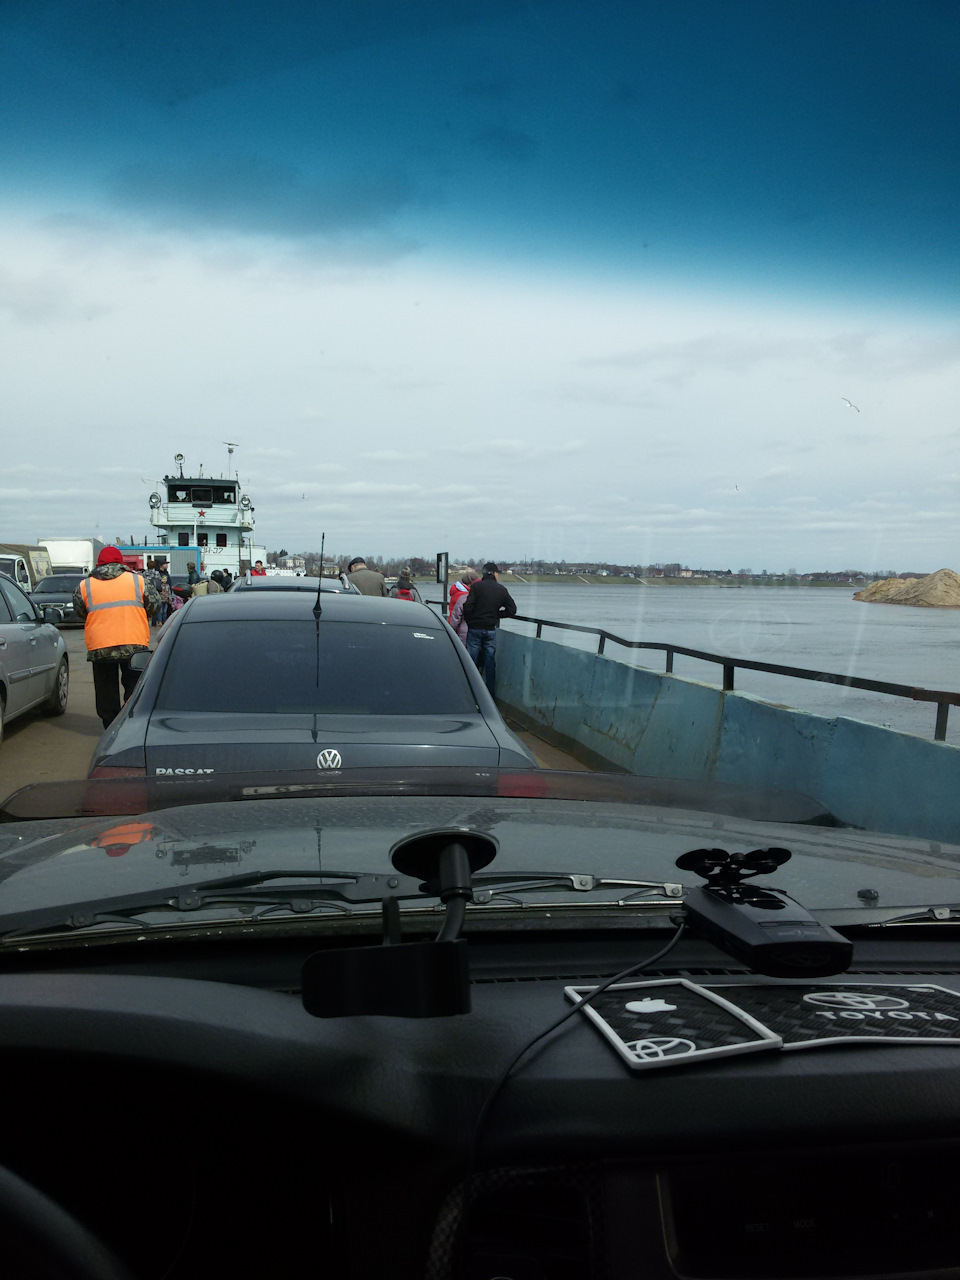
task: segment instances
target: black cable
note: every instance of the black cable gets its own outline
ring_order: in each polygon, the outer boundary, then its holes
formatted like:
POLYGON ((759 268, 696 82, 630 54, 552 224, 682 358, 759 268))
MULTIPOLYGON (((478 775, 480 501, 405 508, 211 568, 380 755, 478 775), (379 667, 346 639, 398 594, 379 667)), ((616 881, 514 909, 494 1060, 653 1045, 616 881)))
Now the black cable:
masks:
POLYGON ((465 1197, 460 1226, 461 1244, 466 1244, 471 1201, 471 1185, 478 1160, 482 1131, 498 1095, 521 1059, 542 1040, 563 1025, 586 1005, 612 986, 648 968, 662 959, 676 946, 685 931, 685 922, 681 920, 675 933, 666 945, 653 955, 625 969, 605 980, 520 1048, 503 1070, 488 1093, 478 1113, 471 1142, 469 1159, 464 1183, 465 1197))

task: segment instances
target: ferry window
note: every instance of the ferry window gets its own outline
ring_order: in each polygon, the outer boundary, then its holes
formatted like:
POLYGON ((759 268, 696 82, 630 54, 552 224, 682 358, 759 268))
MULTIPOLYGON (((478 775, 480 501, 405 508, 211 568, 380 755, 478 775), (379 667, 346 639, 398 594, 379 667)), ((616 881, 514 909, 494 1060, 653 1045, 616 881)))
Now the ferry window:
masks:
POLYGON ((191 491, 191 501, 194 503, 211 503, 213 499, 213 493, 211 488, 193 488, 191 491))
POLYGON ((172 485, 168 487, 168 500, 182 502, 187 500, 188 492, 185 488, 179 488, 172 485))
POLYGON ((235 491, 230 488, 222 488, 214 491, 214 500, 217 502, 230 504, 235 502, 235 491))
POLYGON ((198 533, 198 545, 201 547, 206 547, 208 544, 208 537, 207 533, 198 533))
POLYGON ((216 545, 224 549, 227 545, 227 537, 225 533, 220 533, 216 535, 216 545))
POLYGON ((189 533, 182 532, 178 534, 178 545, 183 546, 189 546, 189 533))

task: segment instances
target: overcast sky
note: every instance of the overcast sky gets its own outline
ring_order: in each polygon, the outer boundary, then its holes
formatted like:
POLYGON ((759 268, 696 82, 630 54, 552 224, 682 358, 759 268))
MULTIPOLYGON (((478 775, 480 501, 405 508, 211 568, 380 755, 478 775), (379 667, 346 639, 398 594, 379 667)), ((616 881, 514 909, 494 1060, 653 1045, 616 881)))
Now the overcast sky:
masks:
POLYGON ((209 5, 198 0, 7 0, 0 12, 0 403, 3 426, 0 541, 71 535, 146 536, 149 494, 182 451, 188 471, 225 472, 227 439, 254 502, 262 545, 338 553, 685 563, 705 567, 959 569, 960 465, 960 7, 952 0, 629 0, 623 4, 469 0, 209 5))

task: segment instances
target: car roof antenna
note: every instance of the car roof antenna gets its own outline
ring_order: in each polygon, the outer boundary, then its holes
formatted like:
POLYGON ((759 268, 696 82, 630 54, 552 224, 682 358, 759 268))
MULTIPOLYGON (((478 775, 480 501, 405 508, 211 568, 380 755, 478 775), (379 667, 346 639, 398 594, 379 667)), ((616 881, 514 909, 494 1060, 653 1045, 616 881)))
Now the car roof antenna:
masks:
POLYGON ((322 611, 321 604, 321 599, 323 567, 325 532, 322 532, 321 537, 320 564, 318 579, 317 595, 313 611, 315 618, 319 619, 322 611))

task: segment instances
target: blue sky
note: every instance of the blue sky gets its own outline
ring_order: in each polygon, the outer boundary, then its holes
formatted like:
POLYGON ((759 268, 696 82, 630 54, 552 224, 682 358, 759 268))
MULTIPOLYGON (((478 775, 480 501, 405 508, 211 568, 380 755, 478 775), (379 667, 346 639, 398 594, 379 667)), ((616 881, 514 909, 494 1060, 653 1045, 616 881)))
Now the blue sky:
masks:
POLYGON ((3 537, 146 533, 146 497, 177 451, 217 472, 233 439, 265 544, 343 551, 658 561, 737 567, 958 567, 960 207, 960 8, 951 1, 685 0, 544 4, 511 2, 284 4, 48 2, 0 9, 0 306, 0 404, 6 426, 3 537))

